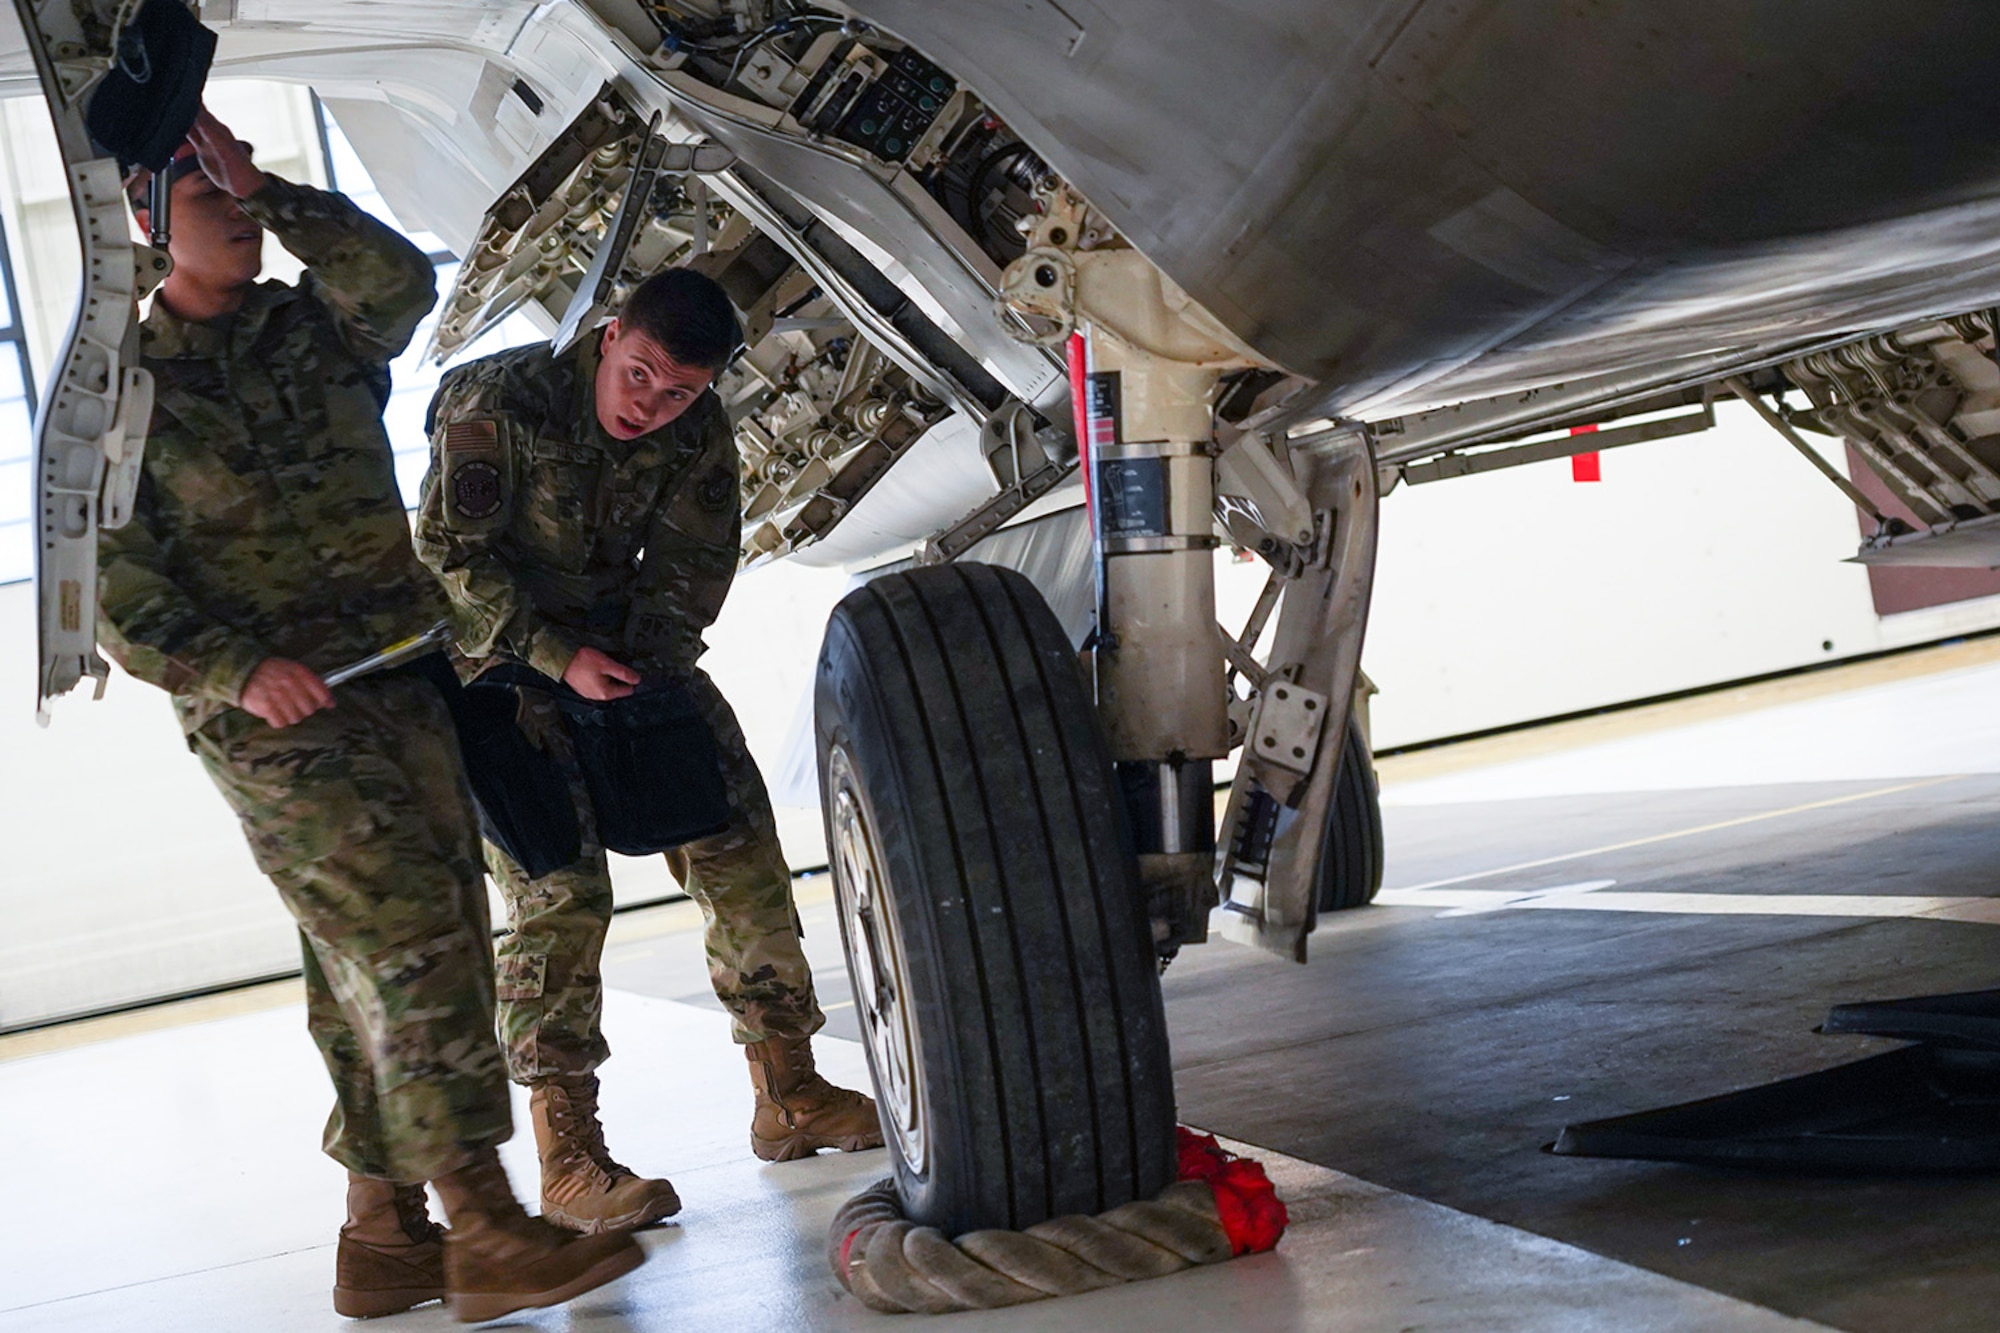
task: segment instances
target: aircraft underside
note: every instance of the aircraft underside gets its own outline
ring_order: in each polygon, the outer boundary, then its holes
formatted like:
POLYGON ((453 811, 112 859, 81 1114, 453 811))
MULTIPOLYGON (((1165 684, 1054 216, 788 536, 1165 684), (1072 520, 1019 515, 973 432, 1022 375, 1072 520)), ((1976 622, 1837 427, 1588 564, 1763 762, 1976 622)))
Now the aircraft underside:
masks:
MULTIPOLYGON (((1367 903, 1382 873, 1360 666, 1379 498, 1387 489, 1705 428, 1719 396, 1744 398, 1809 458, 1800 430, 1844 438, 1922 525, 1877 514, 1866 560, 2000 565, 2000 150, 1999 26, 1974 2, 1929 7, 1922 21, 1862 0, 1813 6, 1681 2, 1531 14, 1500 4, 1083 5, 935 6, 891 0, 812 10, 771 1, 398 4, 233 0, 199 6, 222 40, 214 73, 310 82, 406 224, 435 230, 463 259, 431 350, 448 357, 518 310, 564 341, 588 330, 638 278, 675 264, 714 276, 744 313, 748 350, 719 383, 743 460, 745 564, 788 558, 872 568, 905 558, 837 611, 822 660, 817 712, 823 801, 853 979, 906 1206, 964 1226, 1028 1224, 994 1183, 1027 1116, 1070 1117, 1126 1199, 1158 1189, 1160 1124, 1172 1124, 1155 972, 1210 927, 1301 961, 1318 913, 1367 903), (979 564, 995 533, 1059 511, 1090 552, 1092 624, 1080 643, 1050 614, 1051 589, 979 564), (1224 541, 1266 561, 1270 581, 1246 626, 1216 624, 1212 551, 1224 541), (1004 1086, 1021 1031, 1037 1032, 1028 1085, 1004 1086), (1029 1106, 1083 1069, 1094 1091, 1029 1106), (1237 758, 1219 825, 1213 772, 1237 758)), ((47 91, 72 177, 89 285, 40 427, 43 700, 105 673, 92 636, 96 530, 125 521, 150 399, 130 311, 161 273, 156 251, 128 240, 115 162, 96 154, 80 120, 121 12, 114 0, 16 0, 28 41, 0 56, 0 78, 47 91)))

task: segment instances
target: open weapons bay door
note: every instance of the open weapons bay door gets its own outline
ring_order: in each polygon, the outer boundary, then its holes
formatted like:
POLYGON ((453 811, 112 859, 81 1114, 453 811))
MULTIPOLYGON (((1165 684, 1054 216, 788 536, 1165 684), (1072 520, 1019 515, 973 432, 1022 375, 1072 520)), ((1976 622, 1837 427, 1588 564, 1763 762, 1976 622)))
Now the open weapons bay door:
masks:
POLYGON ((144 5, 77 0, 14 0, 51 114, 77 221, 82 253, 82 291, 36 421, 35 482, 36 578, 39 613, 38 716, 46 723, 49 700, 91 676, 100 696, 109 668, 96 649, 97 530, 122 526, 131 516, 152 399, 151 377, 139 365, 136 302, 165 279, 170 265, 165 252, 131 241, 119 161, 93 143, 84 121, 89 101, 121 62, 146 59, 145 51, 130 40, 144 5))

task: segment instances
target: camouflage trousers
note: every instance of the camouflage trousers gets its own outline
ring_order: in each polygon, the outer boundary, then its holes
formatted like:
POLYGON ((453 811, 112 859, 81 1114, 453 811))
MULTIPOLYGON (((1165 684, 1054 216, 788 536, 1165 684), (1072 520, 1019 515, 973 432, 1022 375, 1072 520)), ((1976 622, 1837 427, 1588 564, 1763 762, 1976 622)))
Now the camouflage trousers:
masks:
POLYGON ((503 1060, 494 1037, 491 940, 475 823, 453 726, 434 686, 415 678, 387 675, 341 687, 336 707, 279 730, 237 709, 218 715, 188 740, 240 820, 258 865, 270 878, 299 925, 307 999, 307 1023, 334 1084, 335 1104, 323 1138, 327 1154, 361 1175, 403 1182, 426 1181, 464 1164, 470 1148, 500 1143, 512 1131, 503 1060))
MULTIPOLYGON (((534 880, 490 842, 486 860, 507 905, 509 921, 498 948, 498 1024, 510 1076, 518 1082, 594 1070, 610 1054, 600 1028, 602 1005, 601 951, 614 904, 607 857, 597 837, 594 815, 555 702, 542 691, 522 689, 523 728, 563 766, 578 813, 584 849, 575 863, 534 880)), ((746 1044, 774 1036, 808 1036, 824 1023, 800 943, 789 869, 780 845, 768 794, 733 711, 705 673, 695 670, 686 683, 716 738, 733 812, 726 830, 666 853, 669 868, 704 914, 708 971, 716 995, 732 1017, 735 1040, 746 1044)))

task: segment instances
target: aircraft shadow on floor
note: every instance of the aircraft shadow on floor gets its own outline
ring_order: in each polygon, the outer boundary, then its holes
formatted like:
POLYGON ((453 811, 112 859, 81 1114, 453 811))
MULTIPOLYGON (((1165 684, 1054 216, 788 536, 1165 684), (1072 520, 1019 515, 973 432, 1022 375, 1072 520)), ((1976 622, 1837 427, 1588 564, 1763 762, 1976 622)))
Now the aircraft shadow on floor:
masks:
POLYGON ((2000 1170, 2000 989, 1837 1005, 1817 1031, 1909 1040, 1908 1046, 1814 1073, 1668 1107, 1566 1126, 1549 1150, 1559 1155, 1652 1160, 1816 1173, 1955 1174, 2000 1170))

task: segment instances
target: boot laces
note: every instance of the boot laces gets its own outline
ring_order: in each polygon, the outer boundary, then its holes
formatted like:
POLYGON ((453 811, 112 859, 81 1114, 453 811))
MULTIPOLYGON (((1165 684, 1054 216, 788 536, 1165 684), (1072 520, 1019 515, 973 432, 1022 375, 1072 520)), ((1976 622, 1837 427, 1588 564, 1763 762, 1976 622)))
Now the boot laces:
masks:
POLYGON ((426 1193, 421 1185, 397 1187, 392 1201, 402 1232, 414 1243, 436 1241, 441 1238, 443 1229, 429 1217, 426 1193))
POLYGON ((597 1088, 593 1084, 573 1087, 558 1083, 551 1086, 548 1102, 551 1123, 560 1145, 558 1160, 570 1168, 591 1167, 611 1181, 636 1174, 611 1157, 605 1143, 597 1106, 597 1088))
POLYGON ((782 1086, 773 1086, 770 1099, 782 1106, 803 1110, 816 1109, 824 1104, 837 1102, 848 1094, 824 1078, 810 1063, 801 1068, 795 1066, 790 1070, 791 1078, 782 1086))

